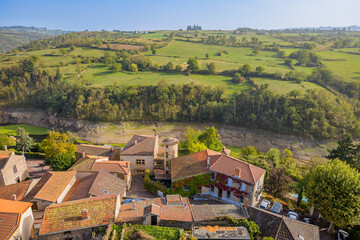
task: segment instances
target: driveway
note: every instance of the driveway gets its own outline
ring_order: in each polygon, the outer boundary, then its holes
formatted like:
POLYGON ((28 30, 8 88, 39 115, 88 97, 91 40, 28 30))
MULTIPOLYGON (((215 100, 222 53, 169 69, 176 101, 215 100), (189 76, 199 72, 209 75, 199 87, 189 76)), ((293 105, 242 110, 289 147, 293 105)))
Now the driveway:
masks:
POLYGON ((132 182, 130 191, 127 191, 126 196, 126 197, 141 198, 154 198, 158 197, 157 195, 147 191, 146 189, 145 191, 143 180, 144 176, 132 176, 132 182))
POLYGON ((41 178, 46 172, 50 170, 50 167, 45 165, 45 160, 33 159, 26 159, 26 162, 30 179, 32 179, 41 178))

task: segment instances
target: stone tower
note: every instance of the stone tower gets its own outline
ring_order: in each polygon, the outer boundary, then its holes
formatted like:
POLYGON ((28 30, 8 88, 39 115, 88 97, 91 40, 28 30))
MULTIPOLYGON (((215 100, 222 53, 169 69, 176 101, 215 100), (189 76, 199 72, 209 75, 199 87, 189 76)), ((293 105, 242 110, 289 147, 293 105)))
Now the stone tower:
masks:
POLYGON ((174 158, 178 157, 178 146, 179 140, 175 138, 173 138, 169 137, 171 138, 166 138, 162 141, 164 145, 164 170, 167 172, 171 171, 170 170, 170 160, 174 158))

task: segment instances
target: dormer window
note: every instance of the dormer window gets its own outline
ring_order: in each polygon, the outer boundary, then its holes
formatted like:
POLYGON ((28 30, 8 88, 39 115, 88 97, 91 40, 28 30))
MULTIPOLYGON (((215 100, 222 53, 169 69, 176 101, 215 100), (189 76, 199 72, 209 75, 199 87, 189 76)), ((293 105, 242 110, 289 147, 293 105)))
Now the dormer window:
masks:
POLYGON ((233 179, 229 178, 228 177, 227 186, 231 187, 232 185, 232 180, 233 179))
POLYGON ((17 173, 17 168, 14 164, 13 168, 13 172, 16 173, 17 173))

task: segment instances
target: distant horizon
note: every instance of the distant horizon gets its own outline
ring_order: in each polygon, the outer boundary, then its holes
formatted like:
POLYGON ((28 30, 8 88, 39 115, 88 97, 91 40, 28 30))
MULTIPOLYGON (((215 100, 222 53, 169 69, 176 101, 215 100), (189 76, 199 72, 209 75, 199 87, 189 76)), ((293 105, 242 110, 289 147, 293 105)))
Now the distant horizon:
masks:
MULTIPOLYGON (((0 26, 0 28, 22 27, 29 28, 47 29, 47 30, 76 32, 89 31, 103 31, 101 30, 111 31, 115 30, 122 31, 177 31, 181 30, 186 31, 187 24, 184 28, 174 29, 140 29, 142 30, 135 29, 131 30, 113 29, 104 29, 104 28, 97 30, 84 29, 82 30, 77 30, 59 29, 49 28, 45 26, 35 26, 15 25, 3 25, 5 26, 0 26)), ((360 25, 352 24, 354 25, 342 26, 331 26, 331 25, 312 27, 314 26, 294 27, 288 27, 273 29, 257 28, 253 28, 245 26, 240 26, 234 29, 202 29, 202 31, 219 31, 217 30, 226 31, 233 31, 237 29, 238 28, 247 28, 255 30, 264 31, 262 30, 274 31, 278 30, 295 29, 308 29, 315 28, 313 29, 326 28, 332 28, 339 29, 351 27, 359 27, 360 29, 360 25)), ((192 26, 195 24, 188 24, 192 26)))
POLYGON ((56 0, 52 1, 38 0, 29 1, 25 0, 0 0, 0 24, 6 26, 17 26, 21 25, 36 26, 43 26, 49 29, 62 29, 70 31, 82 31, 87 29, 91 31, 110 30, 116 29, 124 31, 135 31, 170 29, 184 29, 188 23, 200 25, 204 29, 227 29, 232 30, 242 26, 247 26, 251 28, 268 30, 273 29, 300 28, 307 27, 312 28, 320 26, 345 26, 360 25, 360 16, 357 12, 360 8, 360 1, 356 0, 304 0, 300 1, 274 0, 185 0, 180 2, 161 0, 155 0, 151 1, 141 0, 126 1, 122 0, 104 0, 100 2, 93 0, 79 0, 75 1, 65 0, 60 1, 56 0))

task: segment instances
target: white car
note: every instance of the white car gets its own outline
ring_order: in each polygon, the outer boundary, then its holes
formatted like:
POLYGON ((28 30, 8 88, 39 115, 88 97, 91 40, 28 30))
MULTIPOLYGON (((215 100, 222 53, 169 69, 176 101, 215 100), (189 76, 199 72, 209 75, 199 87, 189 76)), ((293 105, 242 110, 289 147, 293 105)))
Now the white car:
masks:
POLYGON ((292 211, 289 211, 287 217, 288 217, 294 220, 298 220, 298 214, 292 211))
POLYGON ((347 233, 347 232, 343 230, 339 230, 338 233, 338 240, 344 240, 349 238, 349 233, 347 233))
POLYGON ((263 199, 259 207, 263 209, 268 209, 271 203, 269 203, 271 202, 265 199, 263 199))

